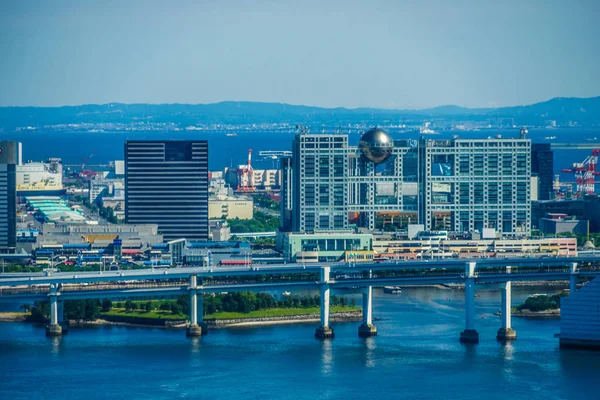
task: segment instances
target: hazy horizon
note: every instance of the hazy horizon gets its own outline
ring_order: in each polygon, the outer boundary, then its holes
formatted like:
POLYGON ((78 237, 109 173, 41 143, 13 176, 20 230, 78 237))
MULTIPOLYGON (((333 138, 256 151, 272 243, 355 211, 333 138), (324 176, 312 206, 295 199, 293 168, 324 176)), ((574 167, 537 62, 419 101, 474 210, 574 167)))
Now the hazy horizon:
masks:
POLYGON ((321 106, 309 104, 296 104, 281 102, 242 100, 224 100, 215 102, 203 103, 183 103, 179 102, 167 103, 156 103, 152 102, 142 103, 128 103, 118 102, 96 103, 70 104, 66 104, 47 106, 43 105, 39 106, 33 105, 14 105, 12 106, 0 105, 0 107, 6 107, 25 108, 29 107, 46 108, 75 107, 89 106, 96 105, 100 106, 114 104, 134 105, 138 104, 145 105, 172 105, 177 104, 194 106, 199 105, 210 105, 224 103, 248 103, 271 104, 276 104, 303 107, 312 107, 330 109, 342 108, 351 110, 360 109, 376 109, 396 111, 417 111, 447 107, 458 107, 472 109, 479 109, 527 106, 539 103, 543 103, 557 98, 570 99, 589 99, 600 98, 600 96, 592 96, 590 97, 556 97, 529 104, 517 104, 495 107, 465 107, 454 104, 445 104, 422 108, 393 108, 379 107, 361 106, 355 107, 333 106, 321 106))
POLYGON ((0 3, 0 50, 4 56, 0 69, 0 106, 52 106, 117 103, 184 104, 207 104, 225 101, 249 101, 325 107, 404 109, 420 109, 451 105, 472 108, 488 108, 534 104, 558 97, 595 97, 600 95, 600 84, 595 67, 600 64, 600 47, 593 42, 600 34, 595 18, 600 14, 600 2, 592 0, 568 1, 487 1, 459 0, 452 2, 438 0, 410 1, 375 0, 368 3, 354 0, 321 2, 314 0, 303 2, 264 0, 249 2, 231 0, 181 1, 174 4, 153 0, 86 2, 73 1, 9 0, 0 3))

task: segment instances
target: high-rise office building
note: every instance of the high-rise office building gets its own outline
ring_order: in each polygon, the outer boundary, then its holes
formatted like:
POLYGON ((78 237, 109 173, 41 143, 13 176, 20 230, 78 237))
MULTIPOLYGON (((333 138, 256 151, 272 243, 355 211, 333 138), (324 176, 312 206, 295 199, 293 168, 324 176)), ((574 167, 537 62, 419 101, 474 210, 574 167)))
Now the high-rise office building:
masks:
POLYGON ((347 134, 311 134, 303 131, 296 135, 293 143, 292 158, 282 158, 281 230, 304 233, 310 232, 344 230, 355 227, 362 227, 370 229, 383 228, 386 223, 402 224, 412 220, 415 224, 417 220, 417 160, 416 141, 393 141, 384 131, 373 129, 364 133, 358 146, 349 146, 347 134))
POLYGON ((523 138, 513 139, 482 139, 421 140, 419 145, 420 149, 420 221, 428 229, 441 229, 453 231, 472 232, 490 228, 505 236, 522 236, 529 235, 531 228, 531 192, 530 188, 531 166, 531 140, 523 138))
POLYGON ((183 238, 190 240, 208 240, 208 141, 127 141, 125 145, 125 214, 127 222, 131 224, 153 223, 158 224, 159 230, 163 235, 165 241, 183 238))
POLYGON ((531 187, 531 141, 525 138, 513 139, 394 140, 380 129, 372 129, 362 135, 358 146, 349 146, 347 134, 310 134, 302 131, 294 138, 292 158, 282 158, 281 231, 304 233, 359 228, 391 230, 404 229, 410 224, 423 224, 427 230, 441 230, 472 232, 490 228, 505 236, 521 236, 529 234, 531 227, 531 187))
POLYGON ((0 253, 14 253, 16 249, 16 167, 21 163, 21 144, 16 142, 8 141, 0 141, 0 253))
POLYGON ((538 200, 549 200, 554 198, 553 193, 553 167, 554 169, 553 160, 553 152, 549 143, 537 143, 532 145, 531 159, 532 171, 533 174, 537 175, 538 179, 538 200))

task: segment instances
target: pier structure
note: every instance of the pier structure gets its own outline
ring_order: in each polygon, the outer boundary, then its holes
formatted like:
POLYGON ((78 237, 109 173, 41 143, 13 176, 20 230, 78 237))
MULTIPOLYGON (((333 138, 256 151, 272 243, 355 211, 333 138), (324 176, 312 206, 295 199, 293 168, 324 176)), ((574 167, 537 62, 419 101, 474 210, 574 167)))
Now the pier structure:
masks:
POLYGON ((511 304, 511 283, 510 281, 500 284, 501 288, 501 327, 497 333, 497 339, 501 341, 507 341, 514 340, 517 338, 515 330, 511 328, 511 319, 512 315, 511 304))
POLYGON ((569 279, 569 288, 570 294, 574 294, 577 290, 578 276, 578 263, 574 262, 570 263, 570 271, 571 273, 569 279))
POLYGON ((329 326, 330 318, 330 287, 329 283, 330 277, 330 267, 323 267, 321 270, 321 279, 319 283, 320 297, 320 326, 316 330, 315 337, 322 339, 334 338, 335 335, 333 329, 329 326))
POLYGON ((50 284, 50 293, 48 294, 50 306, 50 324, 46 328, 46 335, 50 337, 61 336, 63 332, 61 325, 58 322, 58 316, 59 312, 58 305, 58 297, 60 296, 60 292, 58 290, 58 284, 50 284))
MULTIPOLYGON (((202 335, 202 327, 198 323, 198 298, 197 275, 192 274, 189 279, 189 285, 188 290, 190 297, 190 323, 186 330, 186 335, 189 337, 197 337, 202 335)), ((203 298, 201 292, 200 294, 200 298, 203 298)))
POLYGON ((460 341, 464 343, 479 343, 479 334, 475 329, 474 323, 475 317, 475 272, 476 262, 467 262, 465 266, 465 329, 460 336, 460 341))
MULTIPOLYGON (((359 337, 372 337, 377 335, 377 328, 373 325, 372 316, 372 286, 368 286, 363 289, 362 298, 362 303, 363 307, 362 314, 363 318, 362 323, 359 327, 358 332, 359 337)), ((369 278, 372 279, 372 270, 369 270, 368 273, 369 278)))

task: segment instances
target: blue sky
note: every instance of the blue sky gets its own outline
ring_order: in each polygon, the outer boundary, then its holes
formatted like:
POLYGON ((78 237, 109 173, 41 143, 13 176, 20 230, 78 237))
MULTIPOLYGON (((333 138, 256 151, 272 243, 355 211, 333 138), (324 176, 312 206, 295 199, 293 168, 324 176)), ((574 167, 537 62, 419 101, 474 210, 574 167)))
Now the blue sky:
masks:
POLYGON ((207 103, 228 100, 262 101, 325 106, 404 108, 422 108, 450 104, 472 107, 502 106, 533 103, 555 97, 588 97, 600 95, 600 23, 600 1, 594 0, 446 0, 345 0, 341 1, 233 0, 162 1, 108 0, 4 0, 0 2, 0 105, 39 105, 48 106, 114 102, 183 103, 207 103))

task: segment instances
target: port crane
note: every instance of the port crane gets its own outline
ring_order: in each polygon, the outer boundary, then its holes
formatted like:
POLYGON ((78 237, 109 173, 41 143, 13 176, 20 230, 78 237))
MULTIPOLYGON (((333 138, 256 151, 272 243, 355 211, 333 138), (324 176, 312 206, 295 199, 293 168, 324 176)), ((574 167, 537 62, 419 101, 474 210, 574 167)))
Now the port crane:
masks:
POLYGON ((251 165, 251 161, 252 149, 248 149, 248 155, 247 164, 239 166, 237 170, 238 182, 238 186, 237 191, 244 192, 255 192, 254 177, 254 173, 253 169, 251 165))
POLYGON ((81 166, 79 176, 84 177, 90 178, 96 175, 96 172, 94 171, 89 170, 85 170, 85 166, 90 159, 96 154, 92 153, 91 155, 82 159, 83 162, 81 166))
POLYGON ((600 149, 593 149, 592 154, 587 157, 580 163, 574 163, 572 168, 561 169, 561 172, 570 173, 574 173, 576 182, 576 191, 579 195, 588 194, 593 194, 595 185, 595 176, 600 175, 600 171, 595 171, 600 153, 600 149))

